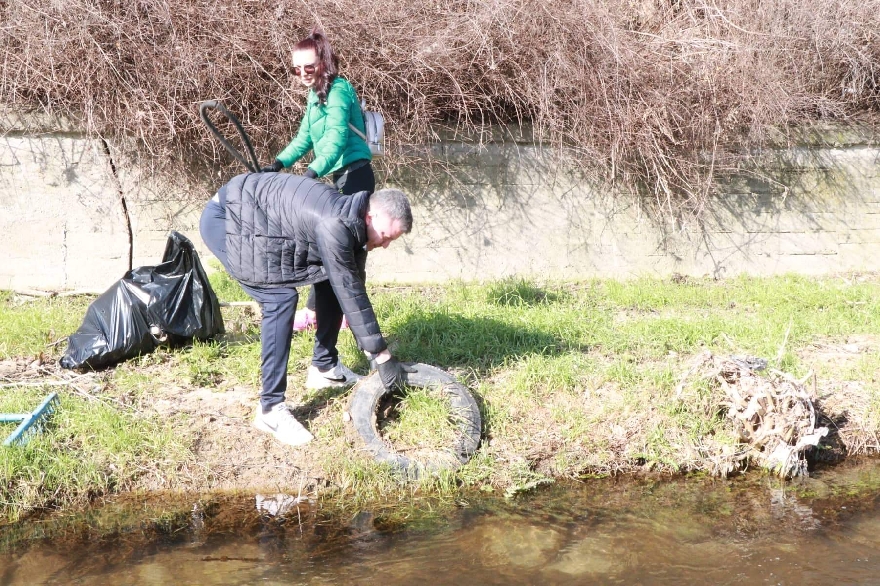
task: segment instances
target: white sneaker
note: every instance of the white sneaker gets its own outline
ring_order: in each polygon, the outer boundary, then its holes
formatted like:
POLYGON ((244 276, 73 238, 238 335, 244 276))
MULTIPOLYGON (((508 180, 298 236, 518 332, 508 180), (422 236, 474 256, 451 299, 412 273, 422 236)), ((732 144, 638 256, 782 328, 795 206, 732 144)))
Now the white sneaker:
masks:
POLYGON ((321 372, 318 368, 313 365, 309 366, 306 384, 307 388, 315 390, 320 389, 346 387, 354 385, 362 377, 352 371, 339 361, 335 367, 325 372, 321 372))
POLYGON ((273 434, 280 442, 293 446, 304 445, 313 439, 313 435, 299 422, 295 418, 284 402, 274 405, 268 413, 263 414, 262 409, 258 407, 254 425, 257 429, 273 434))

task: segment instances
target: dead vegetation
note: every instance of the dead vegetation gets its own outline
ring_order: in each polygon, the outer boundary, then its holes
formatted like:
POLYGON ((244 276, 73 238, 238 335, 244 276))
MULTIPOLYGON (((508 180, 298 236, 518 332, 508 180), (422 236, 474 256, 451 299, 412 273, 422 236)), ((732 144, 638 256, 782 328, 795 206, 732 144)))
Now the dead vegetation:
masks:
POLYGON ((198 120, 198 102, 218 98, 240 115, 265 161, 295 132, 305 100, 290 73, 290 47, 316 23, 324 28, 342 59, 342 69, 371 107, 379 107, 386 116, 392 165, 423 151, 422 147, 448 135, 488 141, 491 125, 512 123, 530 129, 525 139, 570 148, 577 165, 619 185, 645 192, 664 210, 699 210, 718 176, 737 167, 777 129, 774 140, 785 142, 789 125, 825 120, 848 120, 877 112, 880 101, 880 2, 818 1, 696 0, 533 0, 362 2, 283 0, 275 3, 191 0, 21 0, 0 3, 0 104, 18 111, 33 110, 75 118, 89 134, 118 142, 134 140, 151 163, 170 171, 197 173, 191 161, 231 164, 198 120))
POLYGON ((858 374, 854 369, 860 362, 875 359, 880 349, 877 337, 870 335, 849 335, 842 343, 831 340, 818 340, 802 351, 802 359, 812 364, 833 365, 829 371, 816 378, 816 406, 821 415, 821 423, 831 430, 824 450, 817 455, 824 460, 837 460, 846 455, 872 454, 880 452, 880 437, 874 429, 880 415, 880 403, 877 398, 876 384, 880 371, 869 366, 867 376, 858 374))
POLYGON ((812 372, 801 380, 796 380, 789 374, 773 369, 765 377, 758 373, 767 368, 767 360, 732 356, 724 358, 705 353, 696 357, 698 376, 708 382, 711 387, 724 394, 718 405, 724 409, 725 416, 732 424, 739 443, 735 451, 722 449, 720 454, 709 454, 712 463, 712 474, 724 476, 753 464, 786 478, 805 475, 808 471, 807 452, 816 448, 829 431, 827 427, 818 427, 814 403, 815 393, 807 390, 808 381, 815 381, 812 372))

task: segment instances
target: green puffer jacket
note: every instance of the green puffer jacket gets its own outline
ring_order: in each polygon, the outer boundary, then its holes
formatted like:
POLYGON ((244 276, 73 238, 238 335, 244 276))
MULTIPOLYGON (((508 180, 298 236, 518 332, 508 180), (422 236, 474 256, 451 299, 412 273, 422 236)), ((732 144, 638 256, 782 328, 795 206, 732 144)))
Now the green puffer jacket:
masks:
POLYGON ((372 159, 369 148, 365 141, 352 131, 348 126, 349 122, 364 133, 365 127, 361 107, 353 86, 346 80, 337 76, 332 83, 328 92, 326 104, 321 104, 313 89, 309 89, 306 112, 294 140, 275 157, 286 167, 290 166, 311 150, 314 150, 314 159, 308 166, 320 177, 336 171, 358 160, 372 159))

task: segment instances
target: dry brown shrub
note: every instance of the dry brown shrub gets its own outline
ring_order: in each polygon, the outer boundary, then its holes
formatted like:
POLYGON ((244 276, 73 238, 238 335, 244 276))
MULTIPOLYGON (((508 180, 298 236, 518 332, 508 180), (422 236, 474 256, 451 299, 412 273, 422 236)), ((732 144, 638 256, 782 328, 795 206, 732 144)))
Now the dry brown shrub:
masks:
POLYGON ((449 133, 479 139, 492 124, 526 123, 540 143, 569 147, 577 163, 625 186, 646 191, 665 209, 699 209, 719 174, 735 168, 752 149, 765 143, 767 130, 822 119, 844 119, 877 112, 880 101, 880 0, 717 0, 404 0, 396 2, 185 0, 0 0, 0 103, 18 110, 39 110, 77 118, 89 133, 116 140, 135 138, 142 149, 180 169, 182 158, 215 165, 229 160, 198 120, 197 103, 218 98, 241 116, 263 161, 275 154, 296 130, 305 99, 290 74, 289 49, 315 23, 323 27, 342 59, 342 70, 369 104, 385 112, 392 153, 388 165, 449 133))

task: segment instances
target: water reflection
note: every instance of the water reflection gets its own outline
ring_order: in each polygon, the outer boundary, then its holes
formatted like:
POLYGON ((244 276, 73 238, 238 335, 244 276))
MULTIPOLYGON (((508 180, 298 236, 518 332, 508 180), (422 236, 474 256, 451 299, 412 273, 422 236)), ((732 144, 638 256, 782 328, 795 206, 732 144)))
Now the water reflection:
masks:
POLYGON ((131 506, 122 512, 94 511, 83 521, 52 519, 4 530, 0 562, 0 584, 114 584, 385 584, 391 586, 429 581, 432 586, 450 584, 872 584, 880 571, 880 511, 875 495, 880 484, 880 464, 872 463, 821 473, 796 485, 754 478, 733 481, 635 482, 604 481, 547 490, 514 501, 478 500, 463 508, 450 503, 417 503, 410 511, 397 507, 378 507, 370 511, 345 511, 284 495, 209 497, 156 509, 140 505, 140 518, 131 518, 131 506))

